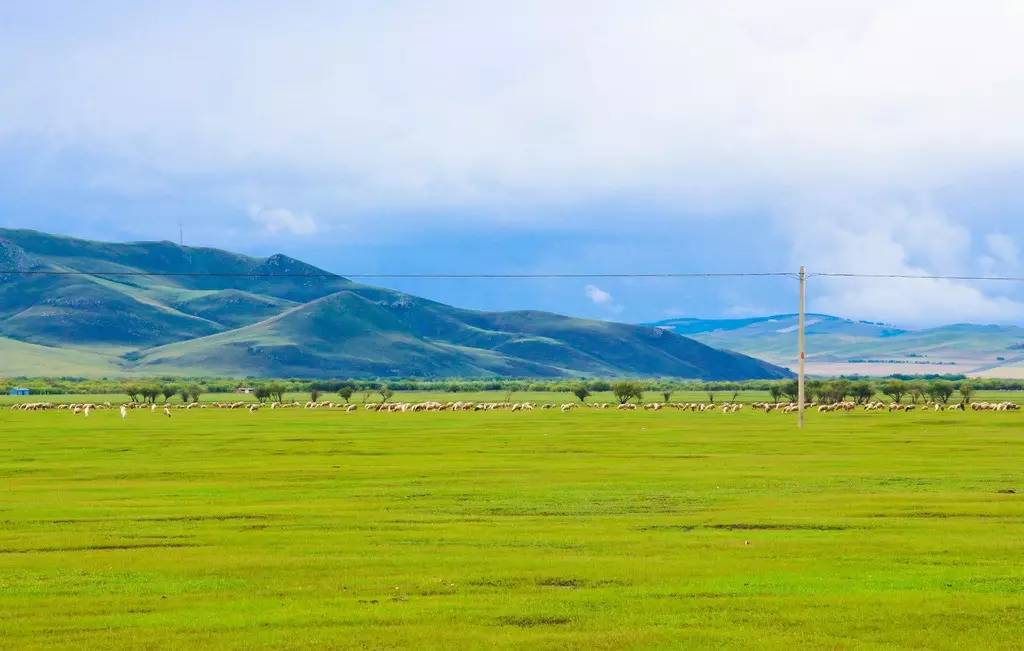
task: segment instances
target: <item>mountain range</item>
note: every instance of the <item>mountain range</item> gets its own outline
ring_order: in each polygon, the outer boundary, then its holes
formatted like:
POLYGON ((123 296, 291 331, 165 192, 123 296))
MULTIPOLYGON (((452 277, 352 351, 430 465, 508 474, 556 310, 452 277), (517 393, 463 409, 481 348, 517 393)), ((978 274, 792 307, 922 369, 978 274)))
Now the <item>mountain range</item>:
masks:
MULTIPOLYGON (((807 368, 809 373, 821 375, 857 374, 861 375, 918 374, 959 374, 995 377, 1024 378, 1024 328, 1010 325, 983 325, 963 323, 923 329, 906 329, 879 322, 852 320, 824 314, 807 314, 806 319, 807 368)), ((796 361, 798 316, 793 313, 770 316, 736 319, 673 318, 650 324, 697 340, 714 347, 721 347, 745 353, 786 367, 795 368, 796 361)))
POLYGON ((187 247, 168 242, 113 243, 90 241, 33 231, 0 229, 0 356, 4 375, 198 375, 275 377, 512 377, 655 376, 721 380, 790 377, 788 370, 746 355, 718 349, 660 327, 589 320, 536 311, 486 312, 462 309, 384 288, 359 284, 284 255, 256 258, 210 248, 187 247))

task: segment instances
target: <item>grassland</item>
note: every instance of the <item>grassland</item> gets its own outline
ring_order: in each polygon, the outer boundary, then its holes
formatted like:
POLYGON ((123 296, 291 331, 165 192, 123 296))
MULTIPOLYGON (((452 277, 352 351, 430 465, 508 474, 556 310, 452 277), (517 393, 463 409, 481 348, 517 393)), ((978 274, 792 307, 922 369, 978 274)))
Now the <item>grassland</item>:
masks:
POLYGON ((811 414, 803 432, 786 415, 586 412, 350 414, 304 410, 246 413, 211 410, 176 412, 171 419, 135 411, 125 423, 113 412, 99 412, 87 419, 60 412, 24 413, 2 410, 0 419, 0 646, 12 648, 283 648, 322 647, 509 648, 1018 648, 1024 636, 1024 416, 1015 413, 811 414))
POLYGON ((0 357, 3 361, 4 373, 10 376, 30 376, 38 373, 43 369, 53 376, 81 376, 85 375, 106 376, 116 376, 123 373, 116 355, 98 351, 90 351, 71 348, 59 348, 28 343, 0 336, 0 357))

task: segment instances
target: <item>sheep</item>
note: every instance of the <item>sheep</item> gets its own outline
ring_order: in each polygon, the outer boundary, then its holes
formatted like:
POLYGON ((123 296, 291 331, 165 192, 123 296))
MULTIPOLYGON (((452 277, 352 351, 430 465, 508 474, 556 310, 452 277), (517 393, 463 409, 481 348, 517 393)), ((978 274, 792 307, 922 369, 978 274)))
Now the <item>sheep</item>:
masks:
POLYGON ((169 406, 165 405, 163 409, 163 412, 166 417, 170 418, 172 414, 170 409, 169 406))
POLYGON ((126 419, 127 417, 127 408, 125 405, 121 405, 120 408, 120 416, 122 420, 126 419))

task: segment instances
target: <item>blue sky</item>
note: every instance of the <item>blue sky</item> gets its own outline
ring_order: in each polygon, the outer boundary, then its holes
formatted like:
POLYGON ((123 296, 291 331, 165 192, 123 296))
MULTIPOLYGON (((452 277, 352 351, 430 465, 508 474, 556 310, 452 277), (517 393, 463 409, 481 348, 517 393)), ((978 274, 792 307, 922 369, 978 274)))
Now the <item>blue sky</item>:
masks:
MULTIPOLYGON (((188 242, 258 254, 284 252, 340 273, 442 271, 537 272, 650 272, 815 270, 819 271, 1022 275, 1024 132, 1023 8, 1016 2, 721 2, 526 2, 244 3, 63 2, 5 3, 0 17, 0 223, 103 239, 175 239, 180 219, 188 242)), ((639 321, 677 315, 730 316, 793 310, 795 294, 789 280, 742 281, 406 281, 390 285, 467 307, 549 309, 591 317, 639 321)), ((1017 285, 931 281, 815 281, 810 288, 811 309, 914 326, 963 320, 1024 323, 1024 294, 1017 285)))

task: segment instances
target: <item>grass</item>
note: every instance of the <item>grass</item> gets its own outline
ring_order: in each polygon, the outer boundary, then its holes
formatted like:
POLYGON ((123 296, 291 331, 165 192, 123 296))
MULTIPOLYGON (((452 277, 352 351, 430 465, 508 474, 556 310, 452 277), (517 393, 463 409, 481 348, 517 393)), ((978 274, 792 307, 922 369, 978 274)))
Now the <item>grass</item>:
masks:
POLYGON ((137 411, 122 423, 115 412, 99 412, 87 419, 60 412, 0 414, 0 647, 89 648, 599 648, 1018 648, 1024 633, 1024 444, 1019 413, 814 414, 802 433, 784 415, 599 412, 349 414, 300 410, 246 413, 211 410, 176 412, 172 419, 137 411))
POLYGON ((56 376, 65 375, 71 376, 86 375, 117 375, 122 371, 116 354, 109 351, 86 351, 70 348, 59 348, 28 343, 5 337, 0 337, 0 357, 3 361, 4 373, 9 376, 30 376, 44 369, 56 376))

